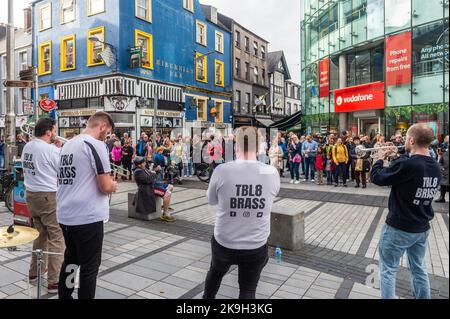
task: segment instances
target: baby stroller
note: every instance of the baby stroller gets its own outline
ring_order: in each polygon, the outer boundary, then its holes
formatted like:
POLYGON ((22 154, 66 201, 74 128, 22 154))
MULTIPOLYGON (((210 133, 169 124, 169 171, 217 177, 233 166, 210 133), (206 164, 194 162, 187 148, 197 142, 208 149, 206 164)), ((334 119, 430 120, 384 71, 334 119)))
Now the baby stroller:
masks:
POLYGON ((171 165, 168 166, 166 172, 167 172, 168 182, 170 184, 174 185, 175 183, 175 181, 178 185, 182 185, 183 183, 181 177, 181 173, 180 166, 175 163, 175 161, 173 161, 172 160, 171 165))

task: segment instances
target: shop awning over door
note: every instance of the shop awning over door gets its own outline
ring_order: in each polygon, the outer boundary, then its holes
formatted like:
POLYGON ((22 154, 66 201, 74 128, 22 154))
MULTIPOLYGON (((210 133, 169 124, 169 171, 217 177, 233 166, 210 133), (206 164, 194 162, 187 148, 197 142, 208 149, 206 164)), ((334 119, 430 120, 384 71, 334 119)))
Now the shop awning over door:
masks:
POLYGON ((300 111, 280 121, 274 123, 269 127, 274 128, 276 128, 280 130, 286 130, 291 128, 299 124, 303 116, 302 112, 300 111))

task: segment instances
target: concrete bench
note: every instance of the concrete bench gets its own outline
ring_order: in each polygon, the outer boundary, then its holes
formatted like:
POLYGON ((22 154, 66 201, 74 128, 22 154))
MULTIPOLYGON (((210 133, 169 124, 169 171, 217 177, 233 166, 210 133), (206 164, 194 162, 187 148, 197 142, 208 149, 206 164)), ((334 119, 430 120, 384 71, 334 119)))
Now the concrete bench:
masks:
POLYGON ((137 213, 133 204, 134 199, 135 195, 134 193, 128 193, 128 217, 130 218, 148 221, 156 219, 159 219, 162 213, 162 206, 163 202, 161 197, 156 197, 156 212, 149 214, 145 214, 137 213))
POLYGON ((304 245, 305 239, 304 211, 292 207, 288 207, 274 204, 271 213, 271 234, 269 238, 269 245, 274 246, 279 246, 282 248, 293 251, 294 250, 298 250, 304 245))

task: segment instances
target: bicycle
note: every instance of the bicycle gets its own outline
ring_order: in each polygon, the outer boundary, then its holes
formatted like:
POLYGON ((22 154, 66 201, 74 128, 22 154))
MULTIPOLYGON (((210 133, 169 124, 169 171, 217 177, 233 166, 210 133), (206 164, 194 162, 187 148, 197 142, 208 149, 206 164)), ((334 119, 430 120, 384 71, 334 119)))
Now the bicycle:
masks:
POLYGON ((205 183, 209 183, 210 179, 210 170, 211 172, 210 165, 212 164, 203 163, 199 163, 195 169, 195 173, 197 177, 200 181, 205 183))
POLYGON ((7 173, 6 170, 2 170, 0 174, 1 174, 0 181, 0 201, 6 202, 5 203, 5 205, 9 211, 13 213, 14 212, 13 205, 13 197, 15 184, 14 183, 14 178, 12 173, 7 173))

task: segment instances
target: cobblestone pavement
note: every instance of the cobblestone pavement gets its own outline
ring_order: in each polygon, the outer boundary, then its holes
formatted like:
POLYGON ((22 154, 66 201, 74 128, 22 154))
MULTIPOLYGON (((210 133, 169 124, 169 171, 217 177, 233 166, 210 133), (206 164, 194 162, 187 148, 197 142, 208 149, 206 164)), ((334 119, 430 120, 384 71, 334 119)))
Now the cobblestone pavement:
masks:
MULTIPOLYGON (((378 264, 378 240, 387 212, 387 199, 389 189, 372 186, 365 190, 360 189, 322 186, 309 184, 291 185, 284 179, 277 203, 286 206, 293 206, 305 211, 306 246, 301 250, 294 252, 284 251, 282 265, 275 265, 273 247, 270 251, 272 257, 263 272, 256 296, 263 299, 376 299, 380 297, 379 289, 367 287, 378 264)), ((214 218, 214 209, 207 204, 205 194, 206 185, 191 179, 176 187, 172 203, 177 222, 169 224, 157 220, 149 222, 127 219, 127 193, 136 191, 133 183, 121 183, 119 193, 114 195, 111 202, 111 219, 105 226, 105 233, 102 260, 98 281, 97 299, 141 299, 176 298, 191 299, 201 298, 210 261, 210 239, 213 232, 214 218)), ((449 298, 449 214, 447 205, 435 205, 436 217, 433 221, 427 257, 427 265, 430 278, 433 298, 449 298)), ((27 277, 30 259, 29 254, 0 249, 0 298, 32 298, 36 296, 36 287, 28 284, 27 277)), ((218 297, 223 299, 238 298, 238 270, 233 267, 224 279, 218 297)), ((412 298, 406 261, 402 259, 402 267, 398 275, 397 290, 399 298, 412 298)), ((0 225, 6 225, 12 222, 11 214, 2 207, 0 211, 0 225)), ((44 287, 44 298, 56 298, 47 294, 44 287)), ((30 244, 20 248, 31 248, 30 244)))

